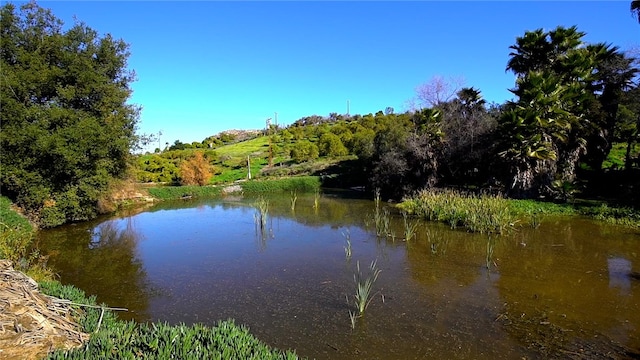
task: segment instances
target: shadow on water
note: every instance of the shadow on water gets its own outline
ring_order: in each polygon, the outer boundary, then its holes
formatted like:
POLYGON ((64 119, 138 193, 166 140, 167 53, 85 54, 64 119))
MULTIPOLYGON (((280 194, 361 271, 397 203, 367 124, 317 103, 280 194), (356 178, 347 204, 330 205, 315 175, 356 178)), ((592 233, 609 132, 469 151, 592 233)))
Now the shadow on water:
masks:
POLYGON ((501 358, 562 357, 595 358, 611 354, 629 358, 640 350, 640 282, 631 275, 638 273, 639 236, 626 230, 581 219, 549 219, 537 229, 521 228, 511 235, 495 238, 453 230, 442 224, 417 221, 415 236, 409 241, 402 241, 407 222, 392 208, 388 231, 395 236, 377 236, 372 224, 373 201, 355 198, 346 199, 334 193, 321 196, 316 205, 315 195, 297 194, 292 207, 292 194, 267 196, 269 206, 265 228, 256 227, 256 198, 231 197, 220 200, 194 200, 164 203, 131 217, 74 225, 41 232, 38 242, 65 283, 72 283, 109 304, 134 310, 123 317, 139 320, 214 324, 217 320, 231 318, 250 327, 252 332, 272 346, 296 349, 301 356, 332 359, 373 358, 396 359, 442 358, 501 358), (354 309, 356 263, 368 264, 375 259, 381 272, 374 286, 371 302, 363 315, 352 324, 348 313, 354 309))

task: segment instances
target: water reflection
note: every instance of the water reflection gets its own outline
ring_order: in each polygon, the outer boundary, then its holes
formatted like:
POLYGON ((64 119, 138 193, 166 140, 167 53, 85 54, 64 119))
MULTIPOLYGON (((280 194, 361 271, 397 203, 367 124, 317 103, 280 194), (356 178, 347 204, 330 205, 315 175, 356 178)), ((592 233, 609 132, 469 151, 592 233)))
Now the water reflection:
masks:
POLYGON ((80 225, 73 225, 40 232, 37 239, 39 248, 45 249, 49 257, 49 263, 56 271, 64 283, 71 282, 91 295, 97 294, 97 300, 113 306, 129 308, 129 312, 120 314, 121 318, 146 320, 150 317, 147 311, 149 299, 153 291, 149 285, 143 263, 138 254, 138 245, 143 239, 136 227, 135 216, 123 219, 108 220, 101 223, 92 223, 88 226, 80 225))
MULTIPOLYGON (((561 348, 576 339, 610 338, 632 349, 640 348, 640 295, 637 281, 621 275, 632 273, 638 250, 637 235, 584 220, 550 219, 537 229, 521 228, 509 236, 495 238, 453 230, 440 223, 418 222, 415 238, 404 242, 401 236, 378 236, 370 221, 374 202, 323 195, 316 208, 314 195, 297 194, 295 211, 291 211, 291 197, 270 195, 268 217, 264 228, 256 223, 256 199, 193 200, 162 204, 130 218, 83 224, 42 232, 40 242, 64 281, 73 283, 112 305, 132 308, 134 319, 213 324, 220 319, 233 318, 249 327, 259 338, 276 347, 297 349, 302 356, 336 359, 367 358, 403 359, 418 358, 526 358, 555 355, 541 351, 541 346, 561 348), (375 259, 382 272, 375 284, 376 296, 352 330, 348 313, 353 307, 355 263, 368 264, 375 259), (351 256, 345 253, 347 233, 351 256), (554 336, 558 343, 543 343, 554 336)), ((403 235, 404 219, 393 210, 388 232, 403 235)))

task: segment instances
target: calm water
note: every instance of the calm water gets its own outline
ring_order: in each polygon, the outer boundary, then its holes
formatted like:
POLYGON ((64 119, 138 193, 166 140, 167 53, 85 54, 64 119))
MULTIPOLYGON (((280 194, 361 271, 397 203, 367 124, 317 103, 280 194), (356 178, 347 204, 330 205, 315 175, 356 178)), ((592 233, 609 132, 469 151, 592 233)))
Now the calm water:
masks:
POLYGON ((256 198, 229 198, 220 200, 168 202, 128 217, 104 219, 40 232, 39 248, 50 256, 49 265, 60 274, 61 282, 74 284, 109 305, 131 309, 120 317, 134 320, 214 324, 219 320, 231 318, 248 326, 257 337, 275 347, 296 349, 299 355, 321 359, 377 358, 382 359, 456 358, 537 358, 560 353, 572 357, 597 357, 608 352, 623 358, 640 352, 640 282, 629 274, 640 272, 640 233, 583 219, 547 219, 538 229, 520 228, 512 235, 494 239, 454 230, 441 224, 420 222, 416 239, 403 241, 403 218, 392 211, 392 230, 398 238, 377 239, 372 225, 373 201, 324 194, 316 211, 313 196, 299 195, 294 212, 288 195, 269 198, 269 218, 265 232, 256 227, 256 198), (358 261, 363 271, 375 260, 382 271, 374 286, 375 296, 353 330, 348 310, 353 310, 354 274, 358 261), (352 258, 345 257, 346 237, 351 239, 352 258))

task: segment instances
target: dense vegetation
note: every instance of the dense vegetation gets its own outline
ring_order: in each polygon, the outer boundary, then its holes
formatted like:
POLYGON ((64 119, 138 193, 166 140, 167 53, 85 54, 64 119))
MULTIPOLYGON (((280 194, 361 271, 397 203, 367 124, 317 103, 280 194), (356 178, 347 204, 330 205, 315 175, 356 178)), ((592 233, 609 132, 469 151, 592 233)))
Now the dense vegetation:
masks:
POLYGON ((11 2, 2 6, 0 26, 1 43, 0 52, 0 69, 2 80, 0 88, 0 121, 2 129, 0 161, 2 165, 1 192, 12 199, 43 226, 54 226, 70 221, 86 220, 95 216, 100 205, 106 206, 106 194, 114 179, 125 177, 130 151, 137 140, 135 132, 139 108, 126 102, 131 94, 129 85, 134 78, 134 72, 127 70, 128 46, 124 41, 115 39, 108 35, 101 37, 95 31, 79 21, 67 31, 62 31, 62 22, 49 11, 32 2, 22 5, 18 10, 11 2))

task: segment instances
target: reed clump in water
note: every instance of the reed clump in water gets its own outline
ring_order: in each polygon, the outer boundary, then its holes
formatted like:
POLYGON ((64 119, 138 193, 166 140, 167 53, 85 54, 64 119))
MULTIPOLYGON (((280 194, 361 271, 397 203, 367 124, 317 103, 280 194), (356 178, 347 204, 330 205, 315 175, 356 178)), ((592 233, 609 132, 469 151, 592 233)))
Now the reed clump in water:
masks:
POLYGON ((397 206, 409 214, 425 218, 432 221, 440 221, 448 224, 453 228, 461 227, 473 232, 492 234, 503 234, 513 227, 516 218, 510 208, 509 201, 499 196, 491 195, 472 195, 450 190, 426 190, 411 198, 407 199, 397 206))

